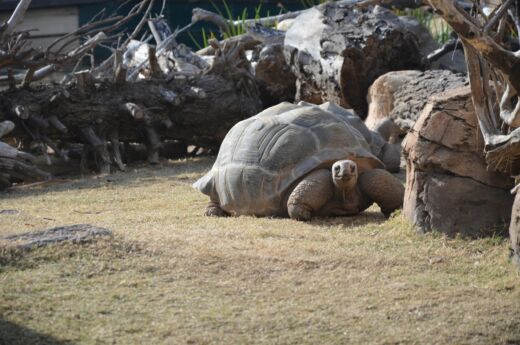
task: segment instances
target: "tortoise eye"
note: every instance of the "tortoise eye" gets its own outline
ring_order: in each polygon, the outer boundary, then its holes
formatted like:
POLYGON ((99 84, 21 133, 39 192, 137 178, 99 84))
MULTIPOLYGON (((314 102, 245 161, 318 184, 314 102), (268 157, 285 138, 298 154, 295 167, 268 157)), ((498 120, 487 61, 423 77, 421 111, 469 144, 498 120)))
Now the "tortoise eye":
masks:
POLYGON ((354 173, 356 169, 355 166, 351 166, 351 170, 350 168, 352 174, 353 173, 354 173))
POLYGON ((340 171, 340 166, 338 165, 337 164, 334 168, 334 170, 336 173, 340 171))

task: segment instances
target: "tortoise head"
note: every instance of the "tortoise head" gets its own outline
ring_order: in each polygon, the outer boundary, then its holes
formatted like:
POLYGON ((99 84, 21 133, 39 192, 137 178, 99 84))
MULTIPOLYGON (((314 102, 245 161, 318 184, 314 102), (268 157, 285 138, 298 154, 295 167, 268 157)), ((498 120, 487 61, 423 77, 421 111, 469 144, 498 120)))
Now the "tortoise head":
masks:
POLYGON ((357 165, 354 161, 350 160, 341 160, 335 162, 332 166, 332 178, 333 182, 337 189, 344 191, 350 191, 356 186, 358 177, 358 169, 357 165))

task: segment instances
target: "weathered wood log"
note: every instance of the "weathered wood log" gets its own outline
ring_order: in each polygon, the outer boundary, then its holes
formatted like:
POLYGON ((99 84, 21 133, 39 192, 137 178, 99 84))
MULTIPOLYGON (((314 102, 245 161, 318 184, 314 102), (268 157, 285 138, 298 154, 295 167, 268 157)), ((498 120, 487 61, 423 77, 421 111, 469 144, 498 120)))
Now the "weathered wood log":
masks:
POLYGON ((5 143, 0 141, 0 189, 10 186, 12 182, 31 181, 50 179, 51 175, 48 173, 37 168, 33 163, 33 157, 25 152, 20 151, 5 143))
POLYGON ((170 80, 156 79, 114 84, 112 79, 94 79, 90 74, 81 74, 80 82, 73 83, 67 87, 51 85, 34 87, 30 90, 22 88, 0 93, 0 120, 10 119, 18 125, 13 136, 42 142, 44 137, 62 143, 85 143, 85 157, 91 156, 93 151, 98 159, 98 170, 107 171, 107 165, 113 164, 122 169, 122 160, 115 144, 111 156, 107 149, 115 142, 137 142, 146 143, 150 149, 150 160, 156 163, 161 140, 181 140, 187 143, 209 148, 217 148, 227 132, 235 123, 259 112, 262 107, 256 82, 250 71, 250 66, 240 45, 230 44, 219 48, 213 66, 200 74, 189 76, 175 76, 170 80), (121 109, 131 102, 147 115, 138 115, 121 109), (117 130, 117 136, 112 135, 117 130))
POLYGON ((304 100, 312 103, 333 102, 347 108, 353 108, 360 116, 365 117, 368 109, 366 94, 369 86, 377 77, 392 70, 413 69, 423 69, 425 61, 419 50, 417 37, 405 27, 398 17, 388 10, 378 6, 365 9, 329 3, 312 9, 297 17, 285 37, 285 56, 297 78, 297 87, 296 100, 304 100))
MULTIPOLYGON (((19 150, 1 141, 0 142, 0 190, 9 186, 15 181, 31 181, 43 179, 48 179, 52 176, 50 174, 39 169, 34 164, 34 156, 19 150)), ((4 137, 14 130, 15 124, 10 121, 2 121, 0 124, 0 138, 4 137)))

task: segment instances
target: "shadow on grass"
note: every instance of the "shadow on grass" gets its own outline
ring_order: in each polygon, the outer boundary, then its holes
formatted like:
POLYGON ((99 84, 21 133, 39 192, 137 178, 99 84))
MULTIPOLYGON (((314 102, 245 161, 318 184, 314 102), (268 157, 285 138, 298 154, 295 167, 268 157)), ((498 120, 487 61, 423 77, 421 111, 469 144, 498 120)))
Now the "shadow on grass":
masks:
POLYGON ((23 326, 4 320, 0 319, 0 345, 30 345, 34 344, 43 345, 71 345, 75 343, 65 340, 59 340, 51 336, 36 332, 23 326))
POLYGON ((54 180, 8 188, 5 192, 0 192, 0 199, 5 198, 5 199, 29 196, 35 196, 42 195, 49 192, 56 192, 70 190, 92 189, 120 185, 130 186, 133 184, 140 184, 153 183, 159 179, 165 179, 190 184, 210 170, 216 157, 212 156, 207 156, 193 159, 162 161, 160 165, 152 166, 145 164, 133 164, 128 166, 125 172, 116 172, 112 174, 104 175, 99 175, 91 174, 60 177, 54 180))
POLYGON ((328 227, 332 226, 339 225, 346 227, 355 227, 369 225, 378 225, 383 223, 387 220, 381 212, 374 211, 370 210, 371 211, 365 211, 357 215, 346 217, 330 217, 316 218, 312 219, 310 223, 314 226, 323 227, 328 227))

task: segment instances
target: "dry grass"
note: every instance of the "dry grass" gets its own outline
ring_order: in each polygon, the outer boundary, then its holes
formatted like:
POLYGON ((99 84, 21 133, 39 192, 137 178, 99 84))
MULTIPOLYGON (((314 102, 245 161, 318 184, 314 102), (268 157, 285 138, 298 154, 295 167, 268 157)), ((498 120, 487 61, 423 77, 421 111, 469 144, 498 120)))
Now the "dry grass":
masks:
POLYGON ((375 207, 360 216, 302 223, 284 219, 265 219, 248 217, 217 219, 200 216, 207 199, 190 188, 190 183, 211 166, 210 158, 186 162, 177 161, 152 169, 142 167, 128 173, 73 181, 42 188, 23 189, 1 195, 0 209, 16 209, 20 214, 0 214, 0 235, 75 223, 88 223, 113 229, 114 240, 79 246, 61 245, 24 253, 5 252, 0 258, 0 344, 274 344, 520 344, 520 289, 518 272, 507 261, 507 242, 499 238, 475 240, 447 239, 437 234, 417 236, 400 215, 385 222, 375 207))

